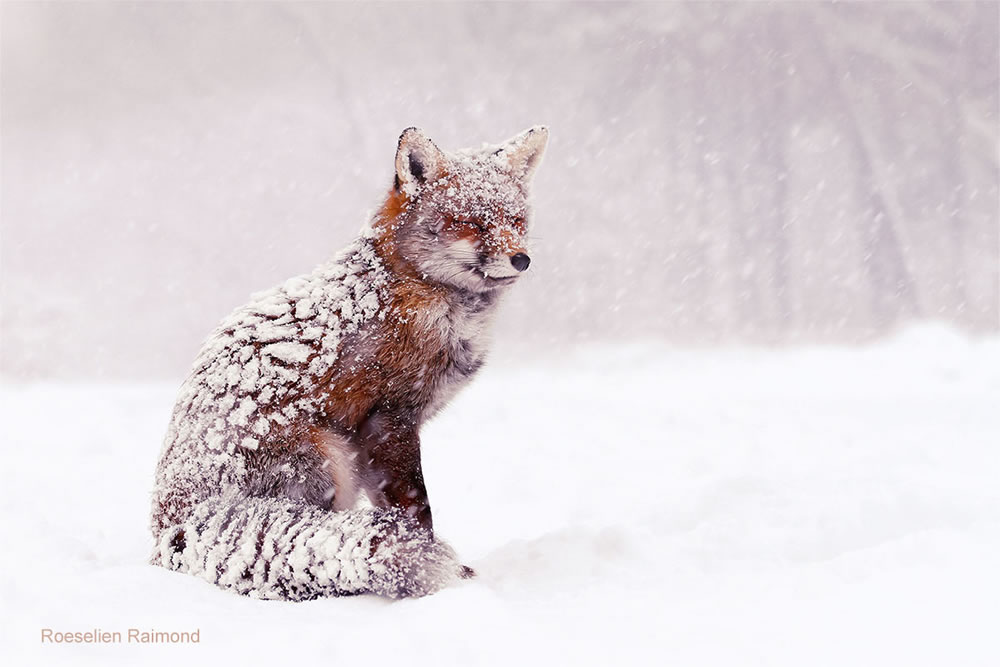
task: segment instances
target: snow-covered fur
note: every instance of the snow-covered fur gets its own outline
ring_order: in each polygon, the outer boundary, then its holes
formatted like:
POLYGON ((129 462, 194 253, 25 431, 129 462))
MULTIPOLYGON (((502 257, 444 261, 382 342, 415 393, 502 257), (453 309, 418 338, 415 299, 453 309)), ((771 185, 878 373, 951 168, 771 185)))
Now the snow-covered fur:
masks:
POLYGON ((153 563, 199 576, 224 588, 256 597, 293 600, 367 592, 396 597, 428 594, 471 572, 459 564, 451 548, 435 537, 419 456, 419 428, 483 365, 487 332, 501 294, 526 267, 527 187, 546 143, 547 130, 535 127, 502 145, 450 154, 441 151, 417 129, 405 130, 397 147, 395 185, 360 237, 335 259, 254 298, 223 321, 203 347, 177 401, 156 474, 152 511, 153 563))

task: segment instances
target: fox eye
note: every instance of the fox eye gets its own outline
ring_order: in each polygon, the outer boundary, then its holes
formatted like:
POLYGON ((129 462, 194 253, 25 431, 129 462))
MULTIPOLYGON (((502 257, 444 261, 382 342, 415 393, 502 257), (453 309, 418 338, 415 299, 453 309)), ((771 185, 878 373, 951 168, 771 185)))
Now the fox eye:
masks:
POLYGON ((485 226, 479 223, 469 220, 456 220, 456 224, 471 226, 481 231, 485 231, 485 226))

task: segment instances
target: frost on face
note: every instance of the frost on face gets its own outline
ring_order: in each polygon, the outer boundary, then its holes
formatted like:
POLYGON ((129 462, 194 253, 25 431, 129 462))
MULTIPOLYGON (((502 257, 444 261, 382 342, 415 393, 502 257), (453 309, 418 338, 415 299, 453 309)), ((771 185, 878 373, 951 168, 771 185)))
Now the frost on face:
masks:
POLYGON ((524 216, 527 211, 527 183, 516 175, 498 146, 487 146, 475 151, 459 151, 448 155, 448 174, 440 179, 436 184, 437 199, 435 203, 443 210, 456 216, 471 216, 488 224, 498 222, 505 216, 524 216))
POLYGON ((441 151, 425 138, 410 138, 411 143, 419 143, 432 169, 416 196, 404 197, 403 214, 378 218, 378 229, 399 244, 400 253, 424 279, 468 292, 487 293, 511 284, 520 272, 511 262, 512 255, 527 252, 528 195, 531 177, 544 149, 548 131, 541 127, 532 129, 505 143, 449 153, 441 151))
POLYGON ((543 126, 536 126, 503 143, 494 145, 484 143, 481 147, 450 152, 441 151, 418 130, 406 131, 400 141, 415 147, 400 150, 422 153, 422 161, 427 162, 429 172, 422 167, 420 174, 431 174, 425 184, 420 178, 406 177, 407 170, 400 171, 405 176, 401 187, 411 203, 428 196, 434 213, 476 220, 485 224, 498 223, 505 217, 522 217, 526 215, 528 190, 534 172, 538 167, 547 142, 548 130, 543 126))

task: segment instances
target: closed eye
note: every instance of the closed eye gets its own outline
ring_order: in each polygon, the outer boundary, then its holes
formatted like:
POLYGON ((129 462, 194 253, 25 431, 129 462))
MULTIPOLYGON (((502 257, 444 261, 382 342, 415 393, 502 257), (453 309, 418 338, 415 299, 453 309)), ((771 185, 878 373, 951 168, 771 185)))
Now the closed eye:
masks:
POLYGON ((467 220, 457 220, 456 223, 461 225, 465 225, 473 227, 481 231, 485 231, 486 230, 485 226, 479 223, 473 221, 467 220))

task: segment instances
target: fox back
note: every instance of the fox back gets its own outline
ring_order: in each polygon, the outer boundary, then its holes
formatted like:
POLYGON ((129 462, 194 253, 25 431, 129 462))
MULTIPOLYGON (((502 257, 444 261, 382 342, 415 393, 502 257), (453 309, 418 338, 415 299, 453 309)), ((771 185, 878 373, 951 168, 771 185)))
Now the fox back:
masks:
POLYGON ((427 594, 470 572, 435 534, 420 463, 419 430, 485 362, 489 326, 500 298, 530 264, 525 237, 529 223, 528 186, 546 145, 547 129, 535 127, 500 145, 446 154, 414 127, 403 132, 397 147, 393 184, 383 203, 355 241, 331 261, 258 295, 223 321, 205 343, 178 398, 157 469, 152 511, 153 563, 200 576, 230 590, 258 597, 295 600, 368 591, 393 597, 427 594))

